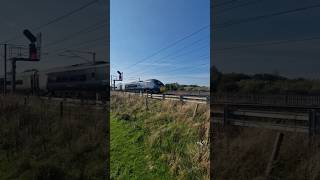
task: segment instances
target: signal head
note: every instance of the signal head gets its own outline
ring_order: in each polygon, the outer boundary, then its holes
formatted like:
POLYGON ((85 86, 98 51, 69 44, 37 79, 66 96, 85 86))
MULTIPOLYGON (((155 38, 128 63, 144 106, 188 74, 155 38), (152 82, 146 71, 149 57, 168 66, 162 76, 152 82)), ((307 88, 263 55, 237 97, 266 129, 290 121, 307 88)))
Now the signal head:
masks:
POLYGON ((23 32, 23 33, 31 42, 32 43, 36 42, 37 40, 37 39, 29 30, 25 29, 23 32))

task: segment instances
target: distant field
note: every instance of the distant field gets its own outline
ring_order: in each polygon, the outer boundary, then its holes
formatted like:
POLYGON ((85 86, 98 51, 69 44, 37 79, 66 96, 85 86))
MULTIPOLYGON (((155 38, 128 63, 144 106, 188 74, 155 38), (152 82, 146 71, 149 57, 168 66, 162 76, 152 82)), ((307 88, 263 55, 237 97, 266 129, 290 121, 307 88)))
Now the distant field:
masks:
POLYGON ((209 111, 208 105, 200 104, 193 120, 193 112, 196 105, 192 103, 181 104, 181 102, 170 101, 148 100, 148 110, 145 109, 145 101, 142 97, 126 95, 112 95, 111 100, 111 111, 112 115, 111 122, 111 172, 112 178, 117 179, 153 179, 209 179, 208 173, 209 163, 208 139, 209 111))

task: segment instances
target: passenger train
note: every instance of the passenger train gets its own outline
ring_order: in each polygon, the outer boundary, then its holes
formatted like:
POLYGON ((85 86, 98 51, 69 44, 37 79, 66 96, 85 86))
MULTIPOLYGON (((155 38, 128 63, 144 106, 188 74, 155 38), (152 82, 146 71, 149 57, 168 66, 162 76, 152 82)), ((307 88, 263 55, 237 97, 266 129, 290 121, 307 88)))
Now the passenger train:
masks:
POLYGON ((149 80, 142 81, 138 81, 122 84, 118 84, 115 89, 116 90, 134 92, 144 92, 159 93, 163 92, 164 88, 164 84, 160 81, 156 79, 147 79, 149 80))
MULTIPOLYGON (((107 93, 109 90, 109 77, 107 73, 107 69, 109 64, 105 62, 96 62, 95 64, 91 63, 73 65, 69 66, 42 71, 35 69, 27 70, 21 73, 16 73, 16 91, 22 92, 30 94, 49 95, 61 97, 75 97, 94 96, 98 93, 102 96, 107 97, 107 93)), ((10 90, 11 88, 11 75, 8 75, 7 82, 7 89, 10 90)), ((0 78, 0 87, 3 91, 4 79, 0 78)))

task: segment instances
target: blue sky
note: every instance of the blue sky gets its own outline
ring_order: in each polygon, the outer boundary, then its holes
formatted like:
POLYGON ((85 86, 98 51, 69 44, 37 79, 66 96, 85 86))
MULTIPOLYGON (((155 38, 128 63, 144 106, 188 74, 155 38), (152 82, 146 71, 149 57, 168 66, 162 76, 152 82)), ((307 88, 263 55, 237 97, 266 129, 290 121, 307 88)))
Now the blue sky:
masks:
MULTIPOLYGON (((69 57, 73 55, 63 51, 68 50, 74 50, 88 52, 96 52, 96 61, 107 61, 106 30, 107 27, 106 22, 106 9, 107 5, 104 0, 100 0, 81 10, 56 22, 41 28, 36 28, 49 22, 58 17, 60 17, 93 1, 94 0, 61 0, 51 1, 35 0, 31 1, 11 0, 2 3, 0 7, 0 20, 2 24, 0 31, 0 42, 8 41, 9 44, 14 44, 21 45, 28 47, 29 41, 24 37, 22 33, 24 29, 28 29, 35 34, 42 32, 42 56, 40 62, 17 62, 17 72, 35 68, 41 70, 81 63, 92 62, 92 55, 85 53, 75 53, 78 57, 69 57)), ((0 76, 4 73, 3 52, 3 47, 0 45, 0 76)), ((8 59, 11 58, 10 53, 11 45, 8 48, 8 59)), ((10 63, 7 64, 7 70, 11 71, 10 63)), ((14 52, 12 56, 17 56, 14 52)))
MULTIPOLYGON (((319 59, 320 55, 319 47, 320 45, 320 26, 317 21, 320 17, 320 2, 316 0, 287 0, 275 1, 253 0, 247 1, 236 1, 215 8, 215 22, 218 24, 223 24, 227 22, 235 22, 253 17, 257 17, 302 8, 303 10, 291 13, 279 15, 248 22, 235 24, 224 28, 217 28, 214 34, 214 47, 216 51, 213 56, 214 65, 221 71, 225 73, 238 72, 249 74, 260 73, 270 73, 277 72, 281 75, 292 78, 296 78, 300 77, 314 79, 319 79, 320 75, 319 69, 320 65, 319 59), (254 46, 247 48, 237 48, 226 50, 220 50, 226 48, 252 45, 260 43, 273 42, 279 41, 292 41, 287 43, 261 46, 254 46), (302 39, 311 39, 313 40, 298 41, 302 39), (228 8, 233 10, 226 11, 228 8)), ((215 0, 216 4, 225 2, 225 0, 215 0)))
POLYGON ((161 0, 156 1, 146 0, 140 0, 136 1, 128 0, 111 0, 111 21, 110 25, 111 35, 110 46, 111 60, 111 75, 116 75, 118 70, 124 73, 124 82, 133 81, 140 79, 143 80, 151 78, 155 78, 165 83, 176 82, 183 84, 189 84, 208 85, 210 77, 209 68, 209 50, 210 28, 205 28, 201 31, 169 48, 153 55, 161 49, 209 24, 210 16, 209 0, 161 0))

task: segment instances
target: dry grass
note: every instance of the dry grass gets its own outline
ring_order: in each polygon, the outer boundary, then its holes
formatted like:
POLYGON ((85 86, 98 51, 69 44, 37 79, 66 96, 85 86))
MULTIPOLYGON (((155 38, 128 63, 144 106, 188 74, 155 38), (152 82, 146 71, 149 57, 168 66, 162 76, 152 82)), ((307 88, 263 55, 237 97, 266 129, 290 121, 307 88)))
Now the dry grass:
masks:
POLYGON ((28 99, 28 105, 24 105, 24 99, 17 96, 0 98, 0 179, 62 179, 102 179, 105 175, 105 162, 106 158, 105 137, 105 119, 102 114, 87 107, 75 106, 76 107, 65 106, 64 118, 59 116, 59 106, 53 102, 46 102, 36 98, 28 99))
POLYGON ((208 173, 209 163, 209 145, 208 141, 209 125, 209 109, 207 105, 199 105, 197 113, 194 119, 192 118, 196 104, 190 103, 183 103, 175 101, 164 100, 166 101, 148 99, 149 110, 146 110, 145 105, 145 98, 132 95, 119 94, 111 96, 111 113, 122 119, 128 119, 132 124, 140 123, 142 127, 147 132, 145 137, 144 142, 149 154, 148 158, 149 166, 153 168, 153 163, 160 160, 168 166, 172 175, 177 179, 209 179, 208 173))
MULTIPOLYGON (((213 172, 213 178, 219 180, 237 179, 241 180, 254 179, 262 179, 271 153, 274 141, 276 137, 276 131, 251 128, 228 127, 224 129, 218 127, 214 127, 214 131, 213 154, 212 168, 213 172)), ((320 153, 319 142, 314 141, 312 145, 309 145, 308 136, 307 134, 292 133, 285 133, 283 142, 281 147, 278 161, 277 161, 271 174, 271 179, 292 180, 315 180, 320 178, 320 153)))

